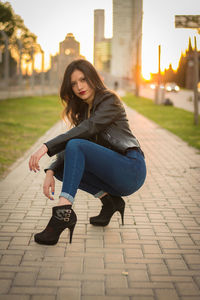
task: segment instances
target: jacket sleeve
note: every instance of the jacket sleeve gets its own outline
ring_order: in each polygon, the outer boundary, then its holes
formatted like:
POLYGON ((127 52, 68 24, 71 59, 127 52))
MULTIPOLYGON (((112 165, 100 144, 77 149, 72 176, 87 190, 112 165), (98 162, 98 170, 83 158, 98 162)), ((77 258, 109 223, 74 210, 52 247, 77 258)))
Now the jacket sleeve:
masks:
POLYGON ((63 151, 59 153, 56 156, 56 157, 47 168, 44 169, 45 173, 46 173, 47 170, 51 170, 55 173, 54 174, 61 168, 64 167, 64 159, 65 151, 63 151))
POLYGON ((115 99, 117 98, 113 95, 108 98, 100 102, 97 106, 94 113, 88 119, 81 122, 78 126, 73 128, 65 133, 60 135, 45 143, 48 149, 47 155, 52 156, 65 149, 66 143, 71 139, 77 138, 88 139, 95 135, 109 126, 113 122, 117 119, 121 111, 121 107, 120 102, 115 99))

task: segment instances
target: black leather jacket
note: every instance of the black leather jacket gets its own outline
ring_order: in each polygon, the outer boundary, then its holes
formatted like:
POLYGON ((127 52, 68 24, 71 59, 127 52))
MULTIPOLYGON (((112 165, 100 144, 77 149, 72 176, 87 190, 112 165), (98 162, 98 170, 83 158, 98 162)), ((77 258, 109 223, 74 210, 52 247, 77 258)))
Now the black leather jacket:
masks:
POLYGON ((128 149, 133 148, 140 148, 139 142, 132 133, 129 126, 125 110, 119 98, 113 93, 108 91, 107 91, 102 95, 96 95, 93 104, 90 114, 89 118, 86 117, 79 125, 69 130, 65 133, 60 135, 45 143, 48 149, 47 155, 52 156, 57 154, 57 158, 45 171, 49 169, 55 171, 61 167, 64 163, 64 150, 67 142, 71 139, 78 138, 82 139, 86 139, 106 147, 120 153, 125 154, 128 149))

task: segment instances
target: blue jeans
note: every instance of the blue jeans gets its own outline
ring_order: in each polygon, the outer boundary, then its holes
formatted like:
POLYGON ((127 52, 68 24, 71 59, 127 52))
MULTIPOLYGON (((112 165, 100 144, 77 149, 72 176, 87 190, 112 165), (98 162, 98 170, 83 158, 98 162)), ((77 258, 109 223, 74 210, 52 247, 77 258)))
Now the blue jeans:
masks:
POLYGON ((77 190, 80 189, 89 193, 99 198, 104 192, 117 196, 127 196, 137 191, 144 183, 146 175, 146 167, 144 158, 142 154, 134 150, 129 150, 127 154, 123 155, 95 143, 82 139, 71 139, 66 145, 65 154, 64 171, 62 168, 54 174, 55 177, 63 182, 62 189, 60 196, 64 197, 73 203, 77 190))

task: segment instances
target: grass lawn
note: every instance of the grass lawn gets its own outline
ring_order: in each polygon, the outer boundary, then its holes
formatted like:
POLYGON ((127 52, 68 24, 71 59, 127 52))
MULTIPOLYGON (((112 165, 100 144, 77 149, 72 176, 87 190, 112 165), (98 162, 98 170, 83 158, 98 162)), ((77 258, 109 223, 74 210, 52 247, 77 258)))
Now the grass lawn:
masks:
POLYGON ((131 94, 129 94, 121 99, 129 106, 137 111, 141 114, 150 119, 158 124, 162 127, 170 131, 181 138, 181 139, 185 141, 190 145, 200 150, 200 116, 199 119, 199 125, 197 126, 194 125, 194 120, 193 113, 186 111, 182 109, 171 106, 155 105, 153 101, 145 98, 135 96, 131 94))
POLYGON ((61 102, 57 96, 46 96, 42 97, 31 97, 15 99, 9 99, 0 101, 0 177, 4 174, 10 165, 23 155, 26 150, 42 135, 53 125, 60 119, 62 108, 61 102))

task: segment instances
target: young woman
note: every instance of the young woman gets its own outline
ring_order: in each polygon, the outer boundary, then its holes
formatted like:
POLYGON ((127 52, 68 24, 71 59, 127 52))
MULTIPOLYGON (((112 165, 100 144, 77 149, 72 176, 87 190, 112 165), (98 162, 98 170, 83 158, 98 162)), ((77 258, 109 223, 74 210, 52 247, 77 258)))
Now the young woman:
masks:
POLYGON ((50 156, 57 154, 57 158, 46 170, 46 175, 43 187, 44 193, 48 198, 53 199, 50 194, 50 190, 54 195, 55 184, 54 177, 62 181, 62 190, 59 197, 58 205, 52 208, 52 216, 47 226, 42 232, 35 234, 35 242, 47 245, 53 245, 57 243, 60 235, 64 229, 69 228, 70 232, 70 244, 72 240, 73 231, 77 221, 76 215, 72 208, 73 202, 78 189, 83 190, 99 198, 102 203, 102 208, 98 216, 90 217, 90 223, 97 226, 107 226, 112 216, 116 211, 120 212, 123 225, 125 203, 121 196, 129 195, 135 192, 143 185, 146 175, 146 169, 144 155, 137 140, 130 130, 126 114, 123 106, 120 100, 114 92, 110 91, 106 88, 97 72, 91 63, 85 60, 79 59, 74 61, 67 66, 61 87, 60 96, 65 106, 63 116, 68 118, 74 126, 65 133, 60 135, 45 143, 32 155, 29 161, 29 167, 31 171, 39 171, 39 159, 47 153, 50 156))

